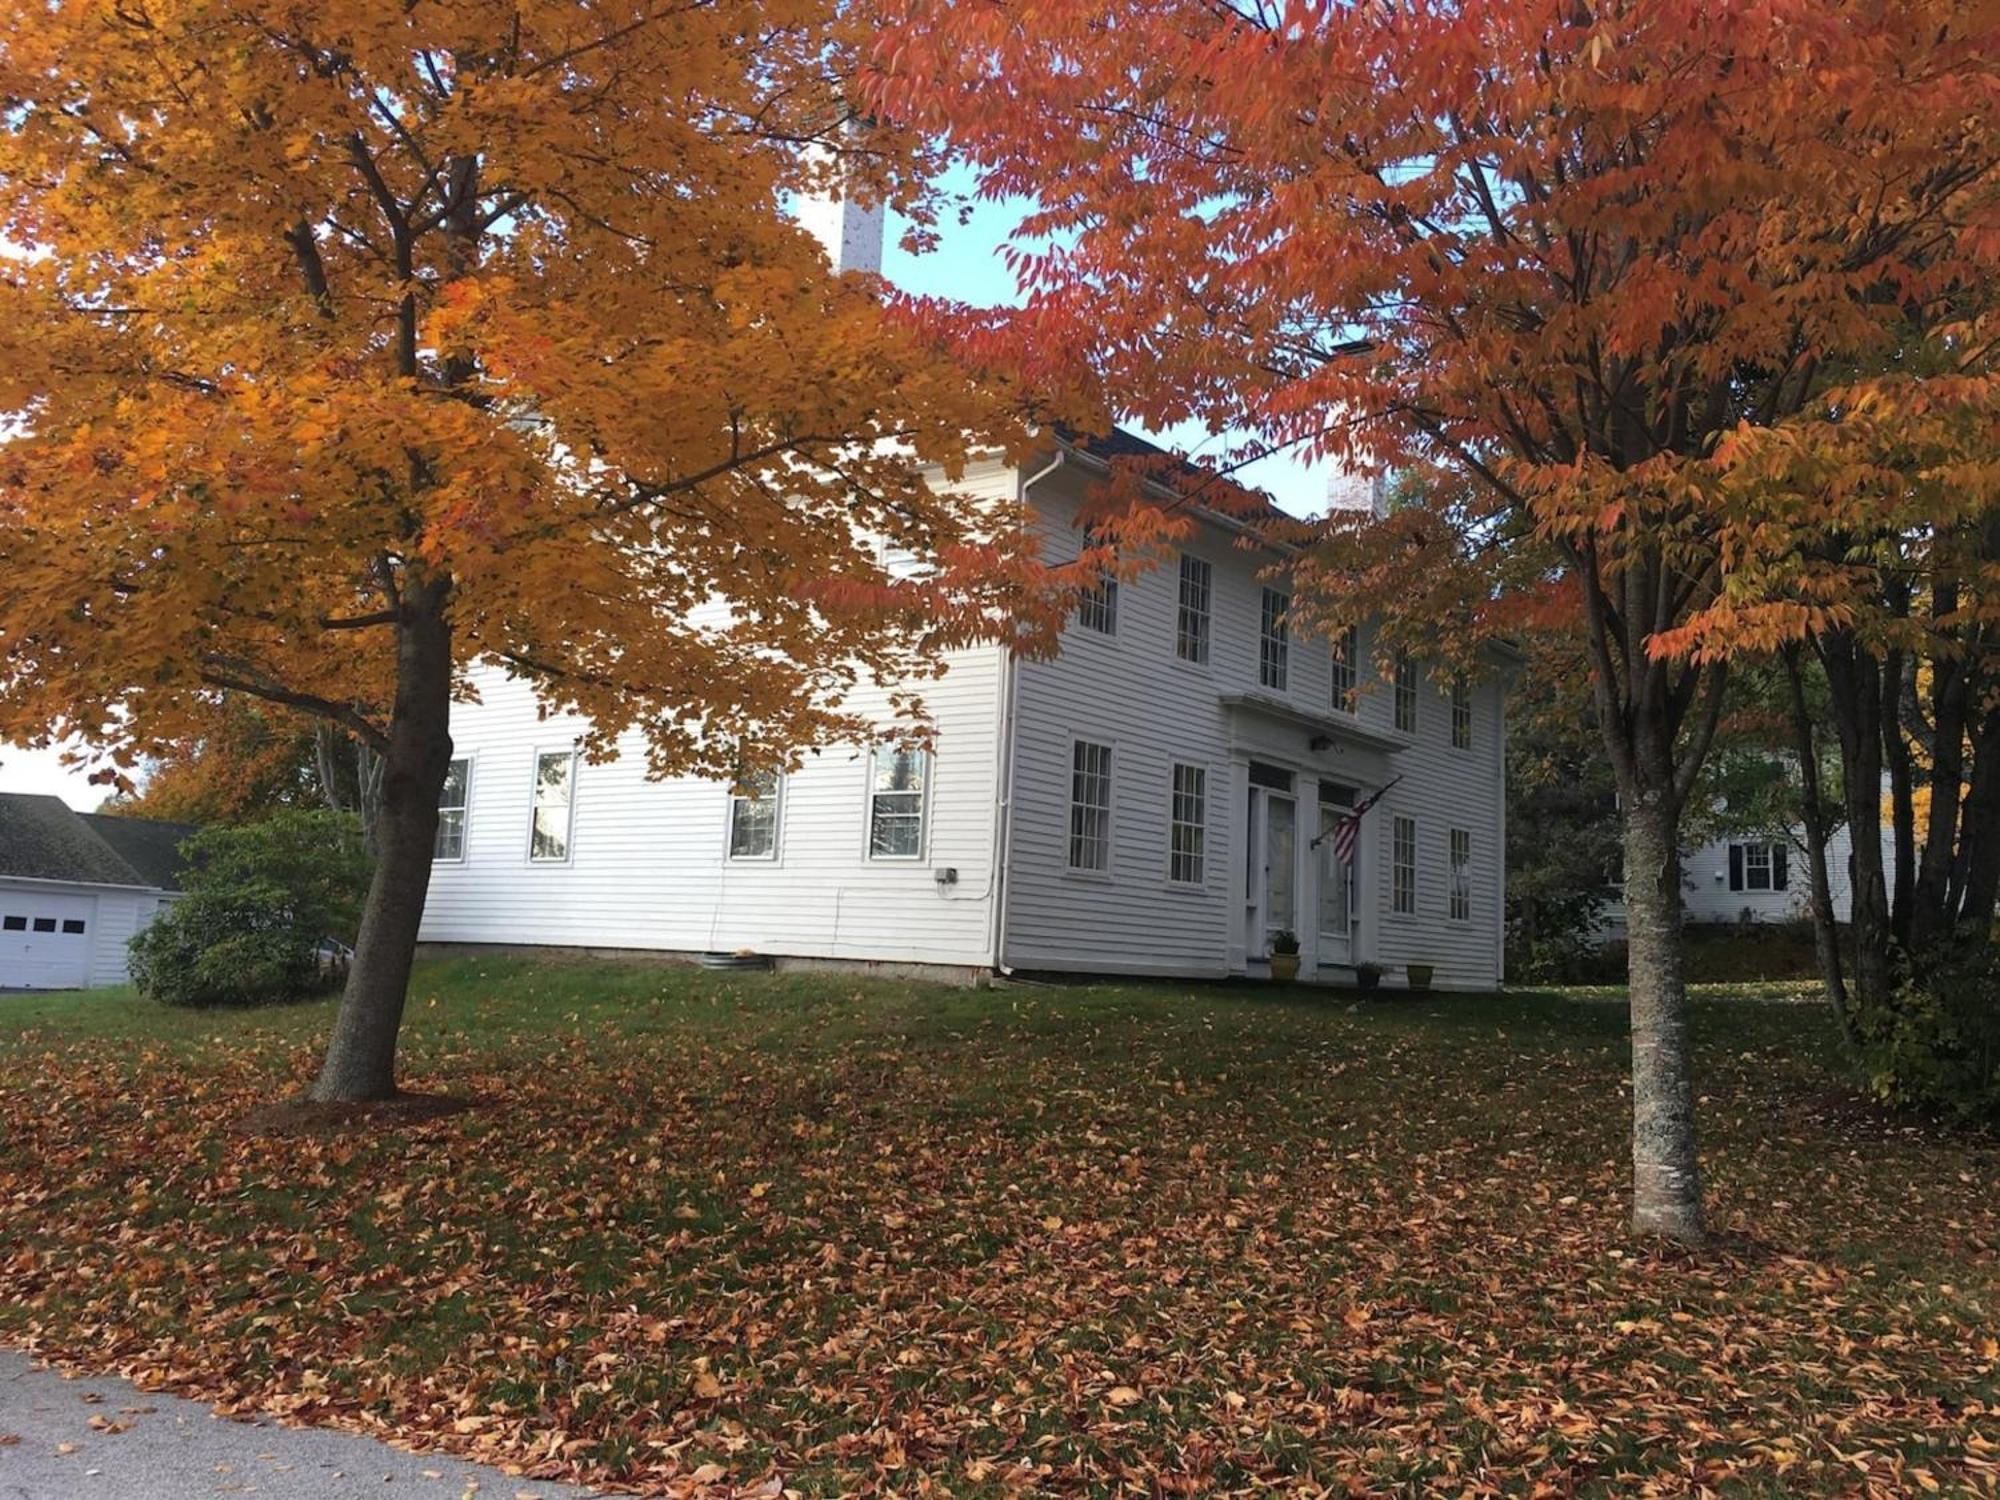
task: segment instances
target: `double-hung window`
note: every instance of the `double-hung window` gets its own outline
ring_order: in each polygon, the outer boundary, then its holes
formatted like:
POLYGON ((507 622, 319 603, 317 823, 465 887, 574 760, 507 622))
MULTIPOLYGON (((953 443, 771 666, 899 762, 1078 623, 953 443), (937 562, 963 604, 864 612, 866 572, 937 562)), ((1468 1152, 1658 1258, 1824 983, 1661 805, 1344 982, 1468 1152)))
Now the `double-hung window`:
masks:
POLYGON ((1358 705, 1358 628, 1350 625, 1336 637, 1332 646, 1331 671, 1331 707, 1335 711, 1347 714, 1356 713, 1358 705))
POLYGON ((1451 720, 1451 743, 1454 749, 1464 750, 1472 748, 1472 704, 1469 686, 1463 674, 1459 674, 1452 680, 1450 698, 1451 720))
POLYGON ((1789 888, 1789 850, 1785 844, 1766 842, 1740 842, 1731 844, 1729 850, 1729 886, 1733 892, 1783 892, 1789 888))
POLYGON ((1212 565, 1204 559, 1183 552, 1180 558, 1176 651, 1178 659, 1195 664, 1206 664, 1210 658, 1212 584, 1212 565))
POLYGON ((572 749, 537 752, 532 800, 530 859, 534 862, 554 863, 567 861, 571 855, 576 751, 572 749))
POLYGON ((1417 835, 1415 819, 1397 815, 1392 822, 1392 911, 1399 915, 1414 915, 1417 908, 1417 835))
POLYGON ((1261 593, 1259 673, 1260 685, 1281 692, 1287 689, 1288 676, 1290 596, 1285 592, 1267 587, 1261 593))
POLYGON ((869 856, 878 859, 919 859, 923 854, 925 817, 931 758, 928 752, 922 749, 881 746, 874 750, 870 765, 869 856))
POLYGON ((774 860, 777 854, 781 780, 777 772, 770 770, 746 772, 732 790, 729 806, 729 859, 734 860, 774 860))
POLYGON ((1073 745, 1068 867, 1075 871, 1102 872, 1109 871, 1112 815, 1111 791, 1112 749, 1107 745, 1078 740, 1073 745))
POLYGON ((1465 829, 1451 828, 1448 837, 1449 860, 1448 913, 1450 919, 1457 921, 1469 921, 1471 916, 1471 832, 1465 829))
MULTIPOLYGON (((1099 572, 1096 582, 1080 592, 1075 620, 1080 627, 1103 635, 1115 635, 1117 631, 1118 603, 1118 583, 1114 574, 1106 570, 1099 572)), ((1098 541, 1086 529, 1085 539, 1086 547, 1096 548, 1098 541)))
POLYGON ((1415 734, 1417 727, 1418 674, 1416 664, 1407 649, 1398 649, 1394 658, 1393 701, 1394 727, 1399 733, 1415 734))
POLYGON ((1175 763, 1171 772, 1169 879, 1172 884, 1198 886, 1204 882, 1207 815, 1206 796, 1206 769, 1200 766, 1175 763))
POLYGON ((461 862, 465 858, 466 820, 469 801, 470 758, 454 758, 449 763, 446 779, 440 793, 437 826, 434 845, 434 860, 441 862, 461 862))

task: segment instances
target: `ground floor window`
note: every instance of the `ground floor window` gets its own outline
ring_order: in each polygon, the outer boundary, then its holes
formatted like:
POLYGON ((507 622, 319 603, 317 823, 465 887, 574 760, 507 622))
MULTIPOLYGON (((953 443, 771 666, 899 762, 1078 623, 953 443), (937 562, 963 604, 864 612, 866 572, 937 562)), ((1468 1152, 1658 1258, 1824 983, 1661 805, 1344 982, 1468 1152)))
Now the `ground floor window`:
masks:
POLYGON ((882 745, 874 751, 871 767, 869 822, 869 853, 871 858, 914 859, 922 856, 925 808, 931 755, 925 750, 882 745))
POLYGON ((1416 822, 1411 818, 1396 815, 1392 822, 1392 912, 1401 915, 1414 915, 1416 911, 1417 847, 1416 822))
POLYGON ((575 752, 570 749, 537 753, 533 793, 530 858, 537 862, 562 862, 569 858, 571 850, 575 752))
POLYGON ((1454 828, 1449 831, 1449 916, 1452 920, 1467 921, 1471 915, 1471 835, 1469 830, 1454 828))
POLYGON ((439 861, 456 862, 464 859, 466 817, 469 800, 470 762, 468 758, 455 758, 450 761, 446 779, 439 798, 439 816, 434 848, 434 858, 439 861))
POLYGON ((1201 885, 1205 877, 1206 775, 1204 767, 1175 763, 1172 769, 1170 820, 1170 879, 1174 884, 1201 885))
POLYGON ((776 771, 747 772, 738 782, 731 795, 730 805, 729 856, 732 860, 774 860, 777 853, 779 803, 781 795, 781 781, 776 771))
POLYGON ((1788 889, 1789 849, 1782 843, 1756 841, 1732 843, 1729 852, 1729 885, 1732 892, 1782 892, 1788 889))
POLYGON ((1098 872, 1108 871, 1111 827, 1111 746, 1078 740, 1073 747, 1070 830, 1068 865, 1071 870, 1098 872))

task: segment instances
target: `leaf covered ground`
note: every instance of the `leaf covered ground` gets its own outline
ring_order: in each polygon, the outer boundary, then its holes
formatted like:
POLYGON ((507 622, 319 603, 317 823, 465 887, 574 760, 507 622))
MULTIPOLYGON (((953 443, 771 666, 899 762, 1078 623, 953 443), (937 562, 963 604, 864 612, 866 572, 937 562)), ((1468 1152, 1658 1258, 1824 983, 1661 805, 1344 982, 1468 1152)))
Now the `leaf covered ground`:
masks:
POLYGON ((2000 1147, 1887 1119, 1843 1091, 1817 1008, 1707 1000, 1697 1010, 1705 1153, 1721 1246, 1696 1259, 1627 1240, 1623 1007, 1550 995, 1369 1002, 1249 989, 1106 987, 965 992, 908 984, 466 960, 419 970, 408 1037, 408 1083, 478 1097, 481 1108, 407 1129, 293 1138, 245 1133, 244 1116, 309 1077, 330 1011, 321 1005, 235 1014, 166 1012, 121 995, 0 999, 0 1340, 209 1398, 643 1492, 1150 1493, 1995 1492, 2000 1461, 2000 1147))

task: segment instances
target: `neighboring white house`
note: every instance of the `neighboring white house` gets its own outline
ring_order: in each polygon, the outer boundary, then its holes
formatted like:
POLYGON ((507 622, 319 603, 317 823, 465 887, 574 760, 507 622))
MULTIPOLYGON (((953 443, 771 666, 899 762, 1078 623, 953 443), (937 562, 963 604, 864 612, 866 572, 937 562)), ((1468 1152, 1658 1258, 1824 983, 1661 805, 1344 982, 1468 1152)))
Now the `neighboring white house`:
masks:
POLYGON ((127 978, 127 944, 180 894, 180 842, 195 831, 190 825, 77 813, 56 797, 0 793, 0 990, 79 988, 123 983, 127 978))
MULTIPOLYGON (((474 670, 477 700, 453 707, 454 763, 422 936, 429 943, 702 953, 749 950, 783 959, 929 966, 958 973, 1041 971, 1217 977, 1264 972, 1273 934, 1297 933, 1305 977, 1347 977, 1361 960, 1384 965, 1395 984, 1409 963, 1432 964, 1439 987, 1492 989, 1502 974, 1504 661, 1468 684, 1435 684, 1414 660, 1378 681, 1367 631, 1339 659, 1330 643, 1291 634, 1278 559, 1221 516, 1205 516, 1178 556, 1085 600, 1052 660, 1019 659, 998 645, 954 653, 946 676, 923 694, 936 723, 933 751, 828 749, 754 800, 711 780, 648 781, 636 736, 613 763, 585 765, 575 752, 582 721, 540 715, 530 686, 493 667, 474 670), (1361 823, 1352 870, 1336 859, 1331 831, 1350 806, 1390 787, 1361 823)), ((961 482, 976 497, 1028 501, 1051 557, 1081 550, 1075 514, 1106 468, 1101 454, 1065 441, 1031 472, 991 461, 961 482)))
MULTIPOLYGON (((1800 920, 1810 916, 1810 873, 1802 827, 1779 839, 1751 834, 1719 838, 1682 855, 1682 885, 1685 921, 1700 924, 1765 923, 1800 920)), ((1850 920, 1852 832, 1844 823, 1829 836, 1827 855, 1829 892, 1837 923, 1850 920)), ((1622 893, 1615 891, 1600 915, 1600 928, 1609 936, 1623 935, 1625 920, 1622 893)), ((1892 829, 1885 824, 1881 832, 1883 867, 1893 880, 1895 857, 1892 829)))

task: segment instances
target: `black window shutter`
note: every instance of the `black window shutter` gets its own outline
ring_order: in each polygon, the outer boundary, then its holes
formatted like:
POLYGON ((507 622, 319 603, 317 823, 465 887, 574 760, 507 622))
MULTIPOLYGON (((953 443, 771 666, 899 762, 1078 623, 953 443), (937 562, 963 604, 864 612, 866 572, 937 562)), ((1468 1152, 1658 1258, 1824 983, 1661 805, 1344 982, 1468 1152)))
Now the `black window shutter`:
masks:
POLYGON ((1731 891, 1740 891, 1744 889, 1744 855, 1743 846, 1739 844, 1731 844, 1729 848, 1729 887, 1731 891))
POLYGON ((1774 844, 1771 849, 1772 869, 1772 890, 1777 891, 1788 890, 1788 847, 1782 844, 1774 844))

